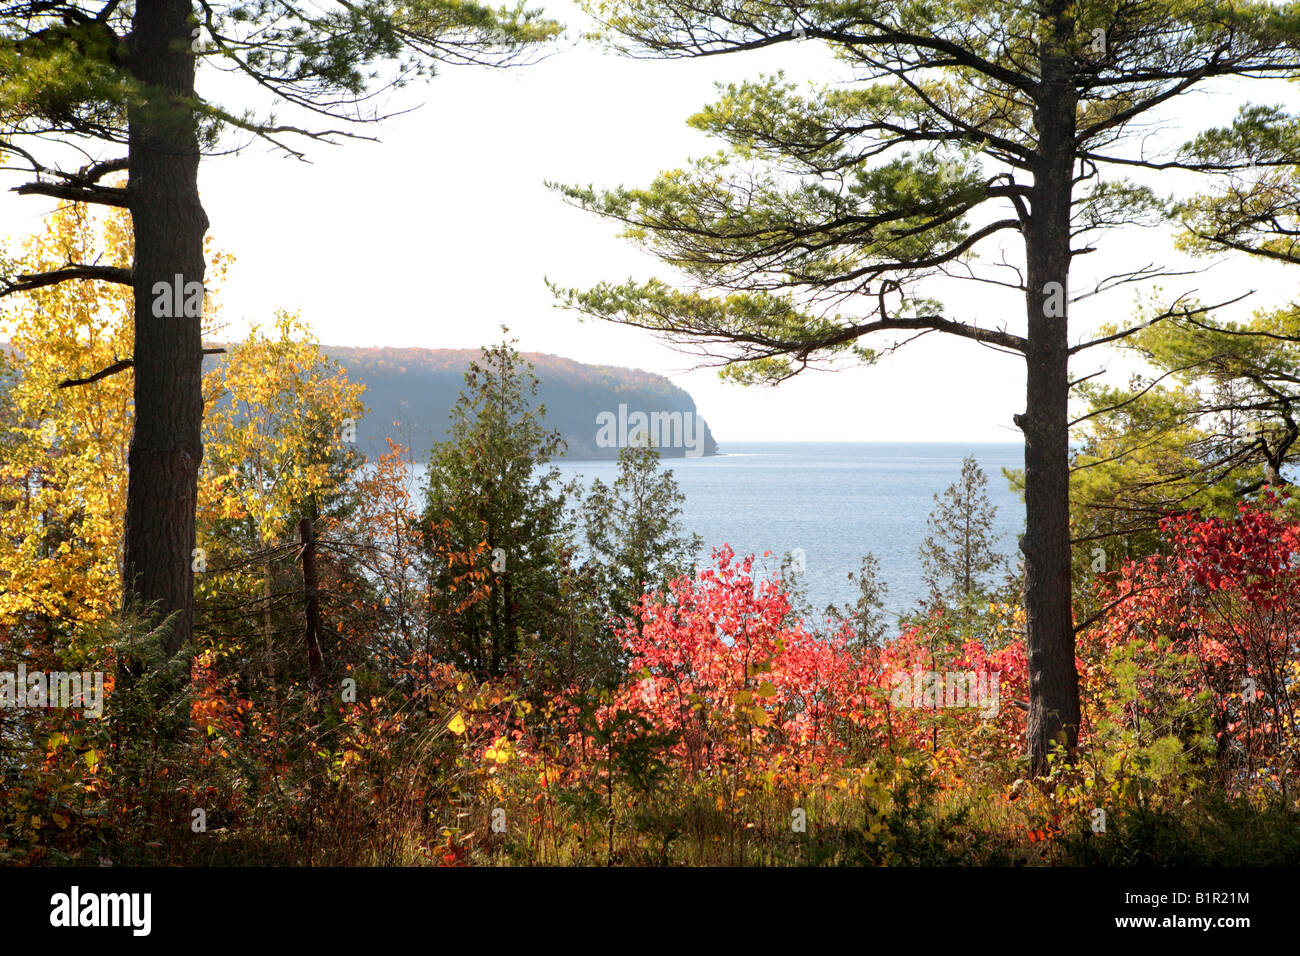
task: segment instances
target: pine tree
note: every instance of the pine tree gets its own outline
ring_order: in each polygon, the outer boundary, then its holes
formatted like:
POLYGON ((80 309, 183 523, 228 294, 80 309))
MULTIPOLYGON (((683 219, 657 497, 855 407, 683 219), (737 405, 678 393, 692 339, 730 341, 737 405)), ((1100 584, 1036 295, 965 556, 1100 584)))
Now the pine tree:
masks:
POLYGON ((956 616, 958 623, 968 629, 973 622, 978 607, 990 593, 989 577, 1005 563, 995 547, 999 536, 992 530, 997 508, 989 502, 986 494, 987 478, 973 455, 963 460, 960 478, 940 495, 934 495, 935 507, 928 519, 929 532, 920 550, 923 579, 930 592, 928 603, 932 609, 940 608, 956 616))
POLYGON ((456 664, 482 677, 500 676, 519 660, 529 643, 554 641, 560 628, 565 567, 572 549, 566 502, 577 491, 572 484, 561 485, 558 469, 546 465, 566 447, 558 432, 544 428, 545 406, 532 404, 540 382, 508 340, 485 350, 465 374, 466 385, 452 411, 450 437, 433 448, 429 467, 424 524, 428 540, 438 544, 426 552, 426 595, 431 645, 456 664), (464 578, 467 571, 486 587, 486 594, 471 601, 464 578), (471 568, 455 566, 443 558, 447 554, 470 555, 471 568))
POLYGON ((689 570, 702 544, 698 535, 686 535, 679 520, 684 497, 671 470, 661 469, 658 450, 647 445, 632 445, 619 451, 619 473, 612 486, 595 479, 584 503, 585 535, 591 558, 602 584, 602 603, 610 616, 631 617, 633 608, 647 590, 663 590, 669 580, 689 570))
MULTIPOLYGON (((672 270, 672 279, 599 283, 587 289, 555 288, 563 303, 592 316, 658 333, 678 347, 697 351, 740 381, 781 382, 823 360, 852 359, 868 363, 933 331, 1023 357, 1026 406, 1012 419, 1025 437, 1025 605, 1030 684, 1025 742, 1032 775, 1045 774, 1053 747, 1075 751, 1081 719, 1071 596, 1070 437, 1072 366, 1085 351, 1119 341, 1115 335, 1088 336, 1071 318, 1073 301, 1179 273, 1159 263, 1134 263, 1117 274, 1080 264, 1114 229, 1168 223, 1170 202, 1157 190, 1212 188, 1256 163, 1274 172, 1300 162, 1300 122, 1283 110, 1244 102, 1230 127, 1206 128, 1207 112, 1187 112, 1186 142, 1153 149, 1148 133, 1194 90, 1243 96, 1243 83, 1300 76, 1299 4, 1086 0, 966 0, 962 4, 711 0, 605 0, 588 4, 609 47, 634 56, 689 57, 737 56, 806 39, 827 45, 843 74, 839 82, 803 87, 778 74, 727 84, 690 124, 720 141, 721 148, 661 174, 645 187, 560 186, 571 202, 607 219, 672 270), (966 301, 937 301, 939 281, 960 280, 1007 286, 1014 297, 999 323, 980 322, 966 301)), ((1282 233, 1258 241, 1285 255, 1294 199, 1269 187, 1244 207, 1233 192, 1222 192, 1199 236, 1221 248, 1238 248, 1261 208, 1282 233)), ((1177 298, 1151 320, 1197 313, 1177 298)))
POLYGON ((826 619, 834 626, 850 625, 853 643, 860 648, 882 644, 888 632, 889 625, 883 603, 889 589, 888 584, 879 578, 879 560, 869 551, 863 558, 858 571, 848 571, 848 581, 858 589, 855 602, 838 607, 831 605, 826 608, 826 619))

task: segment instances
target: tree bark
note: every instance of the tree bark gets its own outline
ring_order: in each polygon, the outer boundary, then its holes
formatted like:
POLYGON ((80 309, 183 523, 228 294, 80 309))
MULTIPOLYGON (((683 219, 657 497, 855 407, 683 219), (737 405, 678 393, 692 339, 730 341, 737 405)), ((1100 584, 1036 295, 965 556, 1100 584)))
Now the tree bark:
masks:
POLYGON ((1026 264, 1028 324, 1026 412, 1016 420, 1025 435, 1026 531, 1023 539, 1029 690, 1026 741, 1031 776, 1044 774, 1053 744, 1061 741, 1072 754, 1077 745, 1079 707, 1071 597, 1068 444, 1068 280, 1070 265, 1070 223, 1075 127, 1075 104, 1068 55, 1048 52, 1042 57, 1043 82, 1035 116, 1039 153, 1026 232, 1026 264))
POLYGON ((130 447, 124 554, 124 604, 147 609, 155 621, 176 615, 163 645, 172 654, 190 641, 193 623, 193 556, 197 478, 202 455, 201 318, 181 315, 154 316, 155 284, 202 283, 205 271, 203 240, 209 223, 199 200, 197 176, 200 155, 191 100, 195 84, 195 57, 190 48, 190 0, 137 0, 129 43, 129 70, 146 91, 147 101, 131 107, 128 114, 129 202, 134 234, 134 429, 130 447))

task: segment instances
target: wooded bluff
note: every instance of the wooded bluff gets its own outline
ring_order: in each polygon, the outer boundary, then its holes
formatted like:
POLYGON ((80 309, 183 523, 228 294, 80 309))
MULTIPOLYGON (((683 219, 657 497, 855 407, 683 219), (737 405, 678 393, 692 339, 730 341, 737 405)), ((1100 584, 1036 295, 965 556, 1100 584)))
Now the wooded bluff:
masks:
MULTIPOLYGON (((367 386, 363 398, 368 411, 357 428, 358 447, 371 459, 386 451, 385 436, 408 443, 416 457, 425 457, 433 443, 446 439, 447 417, 464 383, 464 373, 479 351, 471 349, 446 349, 322 346, 323 352, 346 369, 349 379, 367 386)), ((597 417, 602 413, 618 414, 619 405, 626 405, 630 413, 681 413, 689 419, 699 417, 692 396, 665 377, 638 369, 590 365, 546 353, 524 353, 523 357, 533 363, 541 383, 537 398, 545 406, 547 426, 559 430, 567 446, 566 458, 617 458, 619 448, 599 446, 597 417)), ((716 455, 719 446, 703 420, 703 455, 716 455)), ((682 457, 690 448, 665 446, 659 450, 663 458, 682 457)), ((207 367, 221 357, 208 357, 207 367)))

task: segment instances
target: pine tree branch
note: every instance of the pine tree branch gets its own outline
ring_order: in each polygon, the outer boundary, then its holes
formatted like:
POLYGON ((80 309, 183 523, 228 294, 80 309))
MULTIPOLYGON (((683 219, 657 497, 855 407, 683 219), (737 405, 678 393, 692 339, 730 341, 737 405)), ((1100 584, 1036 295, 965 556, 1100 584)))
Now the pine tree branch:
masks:
MULTIPOLYGON (((74 387, 93 383, 127 369, 133 367, 134 363, 132 359, 122 359, 85 378, 65 380, 56 387, 61 388, 74 387)), ((226 353, 226 348, 206 348, 202 350, 202 355, 221 354, 226 353)))
POLYGON ((88 280, 105 281, 128 286, 132 285, 132 271, 126 268, 85 264, 71 264, 64 267, 46 272, 20 275, 13 281, 6 279, 0 279, 0 297, 20 292, 30 291, 68 281, 81 279, 88 280))

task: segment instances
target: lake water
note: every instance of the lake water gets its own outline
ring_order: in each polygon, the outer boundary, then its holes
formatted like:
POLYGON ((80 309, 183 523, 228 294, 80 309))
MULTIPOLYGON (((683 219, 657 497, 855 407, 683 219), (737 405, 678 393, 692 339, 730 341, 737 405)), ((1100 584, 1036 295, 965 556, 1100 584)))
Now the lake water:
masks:
MULTIPOLYGON (((973 453, 988 476, 988 498, 997 507, 996 522, 1000 551, 1012 556, 1024 524, 1024 507, 1003 477, 1001 469, 1023 467, 1022 444, 936 443, 725 443, 717 457, 666 460, 685 495, 683 525, 703 538, 705 548, 700 560, 708 561, 710 548, 728 543, 738 555, 772 553, 766 564, 775 569, 783 552, 803 549, 809 598, 814 609, 853 600, 855 591, 846 576, 869 550, 880 562, 880 578, 889 585, 885 606, 894 613, 910 608, 924 595, 918 555, 934 497, 959 478, 963 457, 973 453)), ((617 461, 559 461, 557 465, 564 477, 599 478, 611 484, 617 473, 617 461)))

